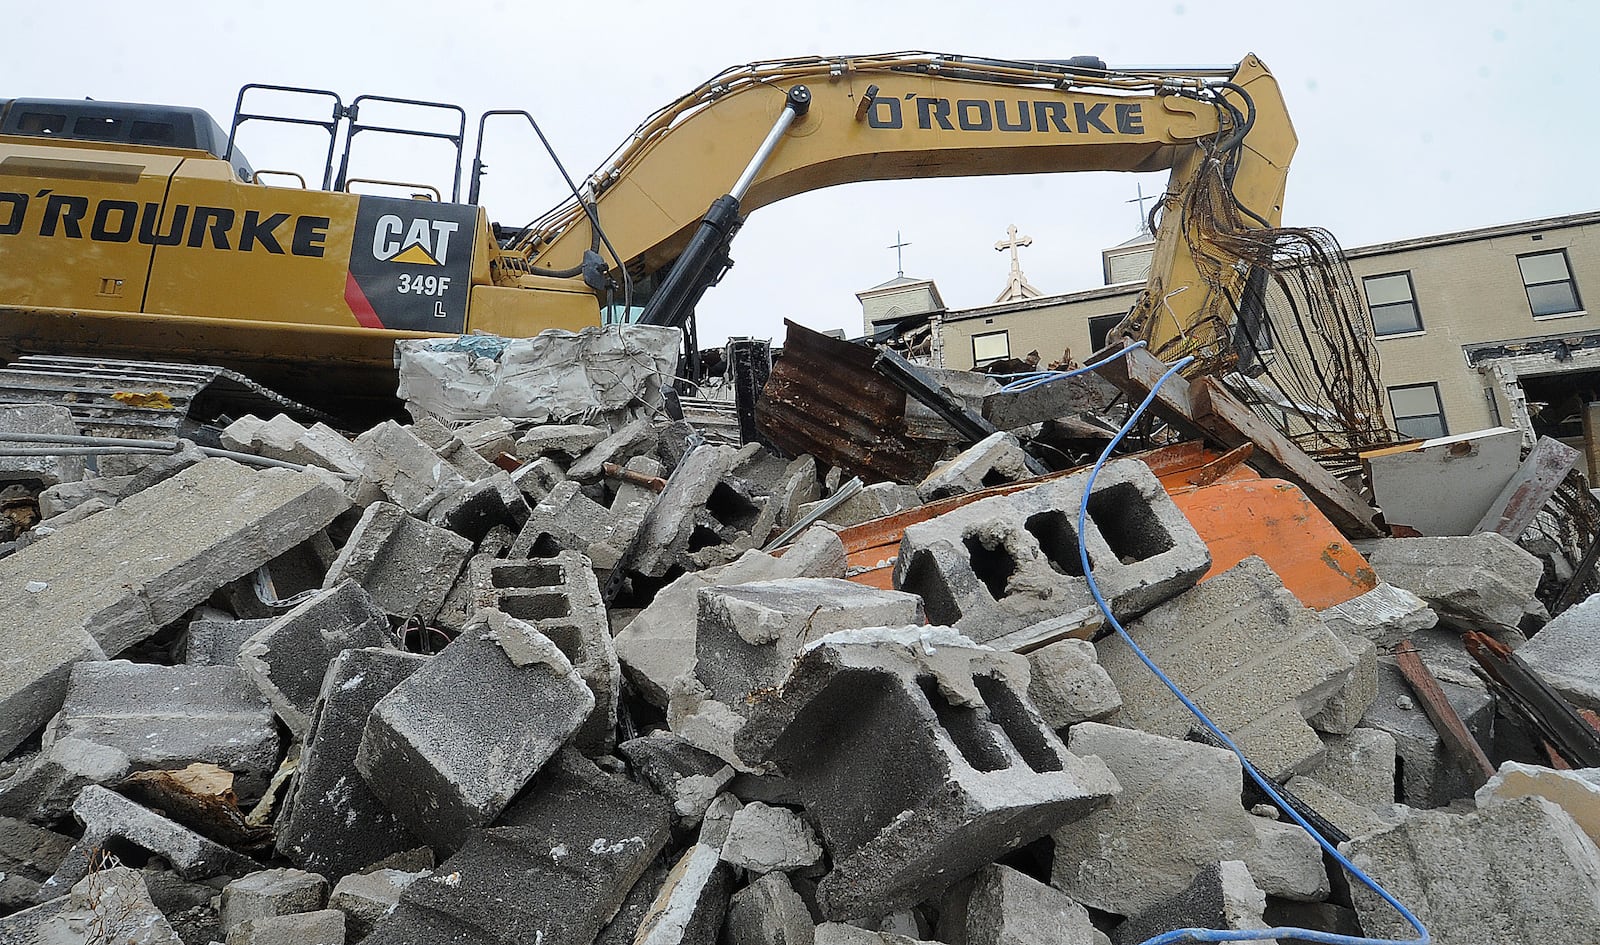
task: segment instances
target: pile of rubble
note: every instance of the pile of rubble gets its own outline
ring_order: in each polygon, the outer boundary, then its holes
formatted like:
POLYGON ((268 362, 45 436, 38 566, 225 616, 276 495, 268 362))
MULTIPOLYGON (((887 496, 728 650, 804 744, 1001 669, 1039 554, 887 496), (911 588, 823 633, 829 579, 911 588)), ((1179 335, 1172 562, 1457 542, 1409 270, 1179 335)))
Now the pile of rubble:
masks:
MULTIPOLYGON (((1546 565, 1498 532, 1402 539, 1335 527, 1317 483, 1262 477, 1245 451, 1182 444, 1111 461, 1090 489, 1084 469, 1038 477, 1009 432, 986 437, 912 481, 842 491, 852 472, 763 448, 708 445, 690 424, 641 415, 603 426, 513 421, 383 423, 354 438, 282 417, 233 421, 219 446, 300 468, 258 468, 194 448, 87 469, 80 455, 0 457, 17 526, 0 568, 0 941, 64 943, 469 943, 1130 945, 1175 928, 1303 928, 1404 939, 1411 928, 1264 795, 1138 658, 1136 642, 1345 853, 1418 915, 1439 943, 1591 941, 1600 922, 1600 767, 1573 771, 1549 745, 1578 743, 1474 671, 1462 634, 1484 633, 1564 704, 1600 709, 1600 597, 1568 610, 1523 642, 1549 616, 1534 598, 1546 565), (1080 536, 1095 580, 1129 637, 1111 633, 1081 567, 1080 536)), ((0 406, 0 430, 76 432, 64 407, 0 406)), ((1272 472, 1295 464, 1277 441, 1254 444, 1272 472)))

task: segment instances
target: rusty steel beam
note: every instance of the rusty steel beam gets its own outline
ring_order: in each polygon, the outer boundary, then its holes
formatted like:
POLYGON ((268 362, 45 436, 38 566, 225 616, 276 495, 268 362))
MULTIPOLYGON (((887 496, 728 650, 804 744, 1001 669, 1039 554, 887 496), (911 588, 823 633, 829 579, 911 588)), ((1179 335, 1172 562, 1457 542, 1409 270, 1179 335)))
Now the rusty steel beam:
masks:
POLYGON ((1433 724, 1448 752, 1475 777, 1474 788, 1479 787, 1496 773, 1495 767, 1449 702, 1434 676, 1422 661, 1420 653, 1410 641, 1398 643, 1393 652, 1400 671, 1416 695, 1419 703, 1433 724))
POLYGON ((1527 719, 1562 756, 1575 767, 1600 767, 1600 734, 1557 692, 1536 672, 1506 646, 1487 634, 1470 630, 1462 636, 1469 653, 1477 660, 1492 688, 1527 719))

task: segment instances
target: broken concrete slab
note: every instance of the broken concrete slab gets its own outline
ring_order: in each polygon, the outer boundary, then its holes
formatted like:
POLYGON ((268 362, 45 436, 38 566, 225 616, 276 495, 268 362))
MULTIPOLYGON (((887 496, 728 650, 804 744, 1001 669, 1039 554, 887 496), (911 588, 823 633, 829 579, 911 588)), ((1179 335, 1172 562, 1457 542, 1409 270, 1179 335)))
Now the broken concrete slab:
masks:
MULTIPOLYGON (((45 488, 64 483, 76 483, 84 478, 85 466, 83 456, 71 455, 52 456, 15 456, 0 458, 0 484, 15 482, 31 482, 45 488)), ((81 432, 68 407, 54 404, 0 404, 0 440, 7 434, 39 434, 59 436, 77 436, 81 432)))
POLYGON ((761 876, 733 896, 730 902, 724 932, 729 945, 814 945, 815 933, 811 914, 785 874, 774 871, 761 876))
POLYGON ((258 618, 239 620, 227 619, 197 618, 190 623, 184 639, 184 662, 189 665, 214 666, 236 666, 239 651, 250 637, 273 622, 273 618, 258 618))
POLYGON ((347 936, 358 941, 367 935, 381 918, 396 907, 404 890, 427 872, 410 872, 394 869, 379 869, 368 873, 347 875, 338 882, 328 899, 327 906, 344 912, 347 936))
POLYGON ((18 633, 0 667, 0 755, 7 754, 59 708, 72 662, 113 656, 179 618, 224 585, 262 566, 320 531, 349 506, 346 498, 316 475, 279 469, 253 470, 225 459, 209 459, 88 519, 70 525, 17 553, 0 559, 0 586, 21 590, 0 599, 0 624, 18 633))
POLYGON ((1567 771, 1507 761, 1491 779, 1476 792, 1475 801, 1479 809, 1517 797, 1538 796, 1562 807, 1594 842, 1600 845, 1600 768, 1567 771))
POLYGON ((401 620, 417 614, 426 622, 436 616, 473 548, 472 542, 446 529, 420 521, 392 503, 375 502, 366 509, 327 574, 323 586, 328 590, 349 579, 358 582, 382 611, 401 620))
POLYGON ((1000 391, 988 394, 983 399, 983 416, 1000 430, 1014 430, 1050 420, 1090 412, 1097 413, 1120 397, 1120 392, 1094 373, 1069 377, 1061 377, 1017 391, 1000 391))
MULTIPOLYGON (((1088 477, 1086 473, 1048 481, 1016 493, 982 499, 905 529, 894 573, 894 587, 923 596, 930 621, 957 627, 979 642, 1002 648, 1026 649, 1099 624, 1101 617, 1084 579, 1078 547, 1077 514, 1088 477)), ((1133 459, 1104 466, 1089 503, 1085 538, 1094 575, 1113 612, 1124 618, 1140 614, 1192 585, 1212 564, 1204 543, 1146 465, 1133 459)))
POLYGON ((566 473, 574 480, 591 481, 602 477, 604 465, 608 463, 622 465, 637 456, 654 452, 657 445, 657 434, 651 421, 646 418, 639 418, 630 421, 618 428, 572 462, 566 473))
MULTIPOLYGON (((1378 693, 1369 711, 1362 717, 1361 726, 1386 732, 1395 739, 1400 775, 1395 782, 1399 790, 1397 800, 1412 807, 1427 809, 1446 805, 1455 799, 1470 796, 1479 784, 1450 754, 1425 712, 1416 703, 1413 692, 1390 656, 1379 659, 1378 693)), ((1448 702, 1480 745, 1493 745, 1495 699, 1484 691, 1438 680, 1448 702)))
POLYGON ((939 918, 938 940, 952 945, 989 945, 994 942, 1009 945, 1095 945, 1100 939, 1086 909, 1067 895, 1010 867, 992 863, 955 886, 944 895, 939 918))
POLYGON ((1263 918, 1267 895, 1258 887, 1245 863, 1238 860, 1226 860, 1216 864, 1207 864, 1184 891, 1134 916, 1116 929, 1116 942, 1120 945, 1133 945, 1177 929, 1190 928, 1229 930, 1256 930, 1270 928, 1263 918))
POLYGON ((1412 592, 1381 581, 1375 588, 1359 596, 1319 611, 1326 625, 1336 632, 1363 637, 1380 647, 1391 647, 1414 632, 1431 628, 1438 622, 1438 615, 1412 592))
POLYGON ((329 886, 327 879, 319 874, 296 869, 266 869, 240 877, 225 886, 221 895, 220 917, 222 929, 230 932, 242 922, 291 914, 313 912, 324 908, 328 900, 329 886))
MULTIPOLYGON (((1127 626, 1132 639, 1235 741, 1264 773, 1280 778, 1319 764, 1325 749, 1306 719, 1319 713, 1345 686, 1358 662, 1313 611, 1301 604, 1262 560, 1254 556, 1211 578, 1127 626)), ((1100 661, 1125 701, 1119 722, 1151 733, 1182 737, 1194 723, 1192 715, 1138 659, 1120 635, 1097 644, 1100 661)))
POLYGON ((279 414, 266 421, 247 414, 223 430, 220 439, 226 448, 289 462, 318 466, 346 475, 360 476, 364 470, 360 455, 348 439, 320 421, 306 428, 285 415, 279 414))
POLYGON ((1366 557, 1383 580, 1414 593, 1438 613, 1440 619, 1461 629, 1492 630, 1518 626, 1544 571, 1538 559, 1504 537, 1491 532, 1468 536, 1401 538, 1378 541, 1366 557))
POLYGON ((833 856, 833 868, 818 886, 821 913, 833 919, 881 915, 934 896, 1002 853, 1106 804, 1118 788, 1102 762, 1069 753, 1025 698, 1027 665, 1023 657, 978 648, 949 628, 907 627, 846 631, 822 638, 804 652, 781 690, 762 701, 735 743, 742 756, 773 765, 796 786, 833 856), (862 758, 892 759, 863 767, 862 758))
MULTIPOLYGON (((492 470, 436 504, 427 513, 427 522, 457 533, 475 543, 496 527, 519 528, 529 519, 531 508, 521 490, 508 473, 498 469, 492 470)), ((476 456, 469 449, 465 454, 476 456)))
POLYGON ((1475 526, 1473 531, 1493 531, 1517 542, 1537 518, 1583 454, 1569 446, 1549 436, 1541 436, 1525 459, 1475 526))
MULTIPOLYGON (((1341 847, 1348 857, 1407 906, 1428 929, 1438 945, 1475 945, 1491 941, 1501 945, 1542 945, 1549 942, 1590 940, 1600 924, 1600 851, 1562 808, 1540 797, 1526 797, 1506 801, 1464 816, 1429 810, 1408 817, 1392 829, 1353 839, 1341 847)), ((1364 886, 1352 884, 1352 896, 1365 934, 1396 938, 1413 936, 1414 930, 1385 902, 1364 886)))
POLYGON ((1405 807, 1392 803, 1383 809, 1365 804, 1322 782, 1313 775, 1297 775, 1287 783, 1286 788, 1307 805, 1349 837, 1360 836, 1385 829, 1398 822, 1405 807))
POLYGON ((347 649, 392 646, 388 618, 362 586, 353 580, 345 580, 308 598, 252 635, 239 650, 238 666, 267 699, 279 717, 298 738, 305 739, 310 727, 310 718, 331 660, 347 649))
POLYGON ((1335 635, 1355 659, 1355 664, 1344 684, 1319 712, 1307 718, 1308 723, 1320 733, 1338 735, 1350 734, 1357 726, 1361 718, 1376 698, 1378 653, 1376 645, 1365 637, 1334 630, 1335 635))
POLYGON ((569 465, 602 442, 609 436, 608 432, 597 427, 580 424, 547 424, 532 427, 516 441, 515 454, 520 461, 531 462, 546 456, 552 456, 565 465, 569 465))
POLYGON ((1516 654, 1575 707, 1600 710, 1600 593, 1558 614, 1526 643, 1516 649, 1516 654))
MULTIPOLYGON (((824 520, 836 526, 847 527, 886 516, 921 504, 920 498, 912 486, 890 481, 867 484, 827 514, 824 520)), ((823 504, 823 500, 815 500, 799 506, 792 520, 798 520, 810 514, 823 504)))
POLYGON ((1111 678, 1098 663, 1098 655, 1094 645, 1085 640, 1067 639, 1046 645, 1027 654, 1031 672, 1028 693, 1040 714, 1058 733, 1082 721, 1102 721, 1114 715, 1122 706, 1122 698, 1111 678))
POLYGON ((386 421, 360 434, 353 443, 363 477, 377 484, 388 499, 412 515, 423 515, 442 499, 459 491, 467 485, 467 480, 416 434, 393 421, 386 421))
POLYGON ((73 844, 73 839, 13 818, 0 816, 0 914, 28 908, 38 901, 41 886, 58 868, 73 844))
POLYGON ((798 870, 815 865, 822 859, 822 850, 811 827, 796 813, 786 808, 769 806, 758 801, 750 801, 734 814, 727 836, 721 847, 721 857, 725 862, 758 875, 772 872, 798 870))
POLYGON ((354 765, 364 727, 374 706, 427 661, 427 657, 386 649, 349 649, 339 654, 330 663, 321 689, 286 809, 276 819, 276 852, 302 867, 330 877, 342 876, 422 844, 373 793, 354 765))
MULTIPOLYGON (((708 506, 738 457, 737 451, 729 447, 703 446, 689 452, 671 475, 667 485, 650 508, 640 532, 639 551, 632 564, 633 569, 648 577, 663 577, 676 567, 680 567, 679 558, 693 550, 701 516, 708 513, 708 506)), ((577 478, 580 465, 574 465, 572 475, 577 478)), ((740 498, 732 495, 730 503, 740 498)), ((700 542, 708 540, 702 535, 700 542)))
POLYGON ((734 879, 733 869, 720 859, 717 847, 702 843, 694 843, 681 855, 643 919, 634 941, 638 945, 715 945, 726 913, 734 879))
POLYGON ((184 879, 202 879, 222 875, 237 877, 261 870, 261 866, 252 859, 205 838, 103 787, 91 785, 82 791, 73 805, 73 813, 84 826, 84 833, 44 886, 46 892, 67 888, 94 871, 94 858, 107 848, 115 849, 118 844, 129 845, 161 857, 184 879))
POLYGON ((1363 458, 1376 506, 1382 509, 1387 524, 1408 526, 1423 536, 1458 536, 1471 534, 1521 463, 1521 436, 1512 428, 1497 427, 1427 441, 1419 448, 1380 453, 1363 458))
POLYGON ((497 826, 472 833, 463 848, 428 876, 407 886, 398 908, 378 921, 367 945, 408 945, 415 942, 483 942, 510 945, 540 941, 551 944, 592 942, 667 842, 672 815, 668 805, 643 787, 604 773, 571 749, 562 753, 540 776, 534 787, 505 814, 497 826))
POLYGON ((111 784, 121 780, 129 772, 131 765, 128 755, 121 749, 71 737, 59 737, 33 757, 25 767, 0 785, 0 815, 22 818, 39 825, 50 825, 66 817, 77 794, 89 784, 111 784))
POLYGON ((113 942, 117 945, 182 945, 179 938, 153 901, 140 871, 120 866, 98 870, 74 884, 68 894, 27 910, 0 918, 0 940, 21 945, 99 945, 113 942))
POLYGON ((935 467, 916 488, 922 502, 931 502, 1003 484, 1017 482, 1034 476, 1028 465, 1028 458, 1017 438, 1011 434, 1001 431, 985 437, 950 460, 935 467))
POLYGON ((661 795, 670 799, 681 824, 691 828, 698 824, 713 800, 734 777, 734 769, 721 759, 691 745, 680 736, 667 732, 654 732, 648 735, 622 742, 617 749, 634 770, 661 795))
POLYGON ((460 636, 380 699, 368 718, 355 763, 371 789, 410 831, 436 845, 453 849, 463 841, 465 830, 493 821, 594 711, 595 697, 557 646, 529 624, 495 611, 483 611, 460 636))
POLYGON ((238 668, 225 666, 165 666, 114 660, 83 662, 74 666, 63 706, 43 736, 47 748, 62 739, 76 739, 122 751, 132 770, 181 768, 195 762, 214 764, 238 775, 242 793, 258 795, 278 766, 281 741, 268 703, 238 668))
POLYGON ((328 909, 245 920, 228 931, 227 945, 345 945, 345 914, 338 910, 328 909))

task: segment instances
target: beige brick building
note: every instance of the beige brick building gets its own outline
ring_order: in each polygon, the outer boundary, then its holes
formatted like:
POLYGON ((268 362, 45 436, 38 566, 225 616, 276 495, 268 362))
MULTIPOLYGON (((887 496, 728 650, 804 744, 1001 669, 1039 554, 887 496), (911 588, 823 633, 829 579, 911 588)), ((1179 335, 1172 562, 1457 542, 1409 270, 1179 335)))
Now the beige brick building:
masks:
MULTIPOLYGON (((1573 439, 1581 436, 1583 405, 1600 400, 1600 312, 1587 310, 1585 302, 1600 305, 1600 212, 1588 212, 1347 249, 1351 267, 1373 314, 1387 406, 1401 431, 1418 437, 1460 432, 1501 425, 1573 439)), ((1059 358, 1066 347, 1080 363, 1100 344, 1142 289, 1142 281, 1126 281, 1073 293, 938 313, 934 320, 933 361, 958 370, 1037 350, 1045 364, 1059 358)), ((1148 252, 1148 241, 1134 240, 1103 253, 1106 278, 1141 272, 1137 255, 1148 252)))

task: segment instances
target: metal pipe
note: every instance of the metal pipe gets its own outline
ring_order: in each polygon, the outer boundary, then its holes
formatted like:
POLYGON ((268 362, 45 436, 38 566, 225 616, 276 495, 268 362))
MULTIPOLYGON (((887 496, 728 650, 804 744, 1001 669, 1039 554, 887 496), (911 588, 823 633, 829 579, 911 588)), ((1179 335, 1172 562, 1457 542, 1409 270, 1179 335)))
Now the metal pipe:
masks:
MULTIPOLYGON (((143 440, 57 434, 0 433, 0 445, 8 442, 42 444, 36 448, 19 448, 0 446, 0 456, 17 457, 85 455, 124 455, 173 453, 182 449, 182 443, 175 441, 143 440)), ((226 449, 198 446, 199 450, 208 457, 225 458, 248 465, 304 471, 310 466, 226 449)), ((326 470, 344 481, 353 481, 358 477, 335 470, 326 470)))
POLYGON ((763 166, 776 148, 783 135, 798 117, 804 114, 809 108, 811 94, 805 85, 797 85, 789 91, 783 111, 750 161, 729 192, 735 199, 741 201, 763 166))
POLYGON ((840 486, 835 494, 799 519, 777 537, 763 546, 762 551, 774 551, 785 546, 805 529, 831 512, 860 492, 864 487, 863 481, 857 476, 840 486))

